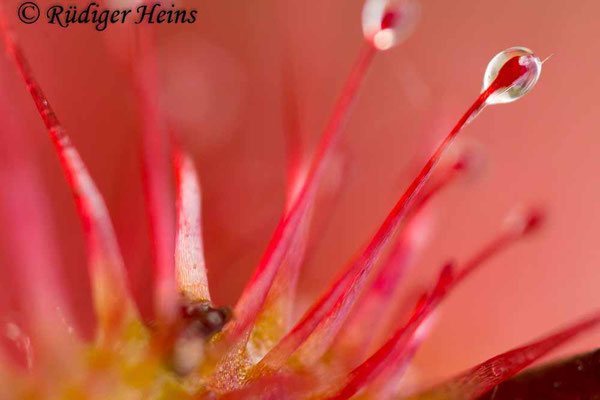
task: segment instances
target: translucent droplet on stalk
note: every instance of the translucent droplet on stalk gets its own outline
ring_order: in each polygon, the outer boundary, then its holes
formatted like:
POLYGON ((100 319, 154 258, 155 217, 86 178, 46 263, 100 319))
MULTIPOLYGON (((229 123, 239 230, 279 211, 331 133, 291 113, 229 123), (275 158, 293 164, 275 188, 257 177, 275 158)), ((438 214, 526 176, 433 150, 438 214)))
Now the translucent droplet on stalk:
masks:
POLYGON ((530 91, 536 83, 540 75, 542 67, 542 63, 538 57, 530 50, 524 47, 512 47, 499 53, 491 60, 486 69, 483 82, 483 91, 487 90, 493 84, 496 90, 489 97, 486 102, 488 104, 495 104, 508 103, 516 100, 520 98, 530 91))
POLYGON ((403 41, 414 29, 420 13, 420 7, 416 0, 366 0, 363 8, 362 19, 363 32, 365 39, 371 43, 374 47, 380 50, 387 50, 403 41))

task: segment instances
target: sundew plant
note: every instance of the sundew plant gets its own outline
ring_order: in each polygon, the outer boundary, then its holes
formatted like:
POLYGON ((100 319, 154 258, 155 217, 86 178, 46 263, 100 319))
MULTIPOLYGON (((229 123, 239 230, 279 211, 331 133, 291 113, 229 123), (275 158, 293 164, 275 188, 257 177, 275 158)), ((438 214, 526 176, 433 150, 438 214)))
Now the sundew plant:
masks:
MULTIPOLYGON (((131 292, 127 270, 106 203, 67 129, 54 110, 34 72, 39 66, 28 61, 26 46, 21 45, 5 6, 0 20, 5 52, 19 74, 44 125, 72 193, 83 228, 95 322, 93 338, 80 334, 70 319, 68 297, 49 264, 11 265, 18 273, 22 295, 29 306, 19 320, 2 322, 5 339, 0 352, 0 398, 5 399, 336 399, 532 399, 594 399, 600 396, 598 353, 589 353, 521 372, 569 340, 592 330, 600 321, 600 313, 594 313, 482 362, 450 379, 430 387, 408 388, 401 383, 417 352, 435 326, 434 317, 439 306, 491 260, 518 242, 526 241, 545 225, 547 211, 537 205, 517 208, 481 246, 464 259, 446 262, 414 303, 406 304, 407 313, 398 312, 399 289, 412 255, 418 247, 427 206, 464 175, 477 168, 477 156, 454 141, 465 134, 480 115, 505 107, 519 107, 519 100, 543 80, 542 61, 532 50, 517 43, 491 57, 488 66, 483 66, 482 89, 465 108, 397 196, 396 202, 364 245, 343 265, 336 267, 336 277, 305 310, 298 300, 298 284, 311 238, 313 214, 319 208, 318 193, 332 164, 348 119, 374 59, 388 51, 399 51, 423 18, 417 0, 365 0, 361 22, 364 41, 307 165, 289 160, 285 204, 277 224, 259 262, 234 305, 217 304, 212 300, 203 240, 200 175, 182 137, 166 128, 156 66, 156 39, 152 26, 134 26, 136 40, 135 59, 140 65, 131 74, 142 116, 143 138, 141 149, 143 180, 152 245, 153 318, 143 318, 131 292), (173 176, 174 194, 169 188, 173 176), (175 216, 169 211, 175 202, 175 216)), ((6 196, 2 206, 16 213, 20 222, 36 217, 28 211, 28 200, 6 196)), ((35 255, 36 249, 28 249, 28 236, 14 232, 15 248, 35 255)), ((26 174, 15 172, 24 187, 30 185, 26 174)))

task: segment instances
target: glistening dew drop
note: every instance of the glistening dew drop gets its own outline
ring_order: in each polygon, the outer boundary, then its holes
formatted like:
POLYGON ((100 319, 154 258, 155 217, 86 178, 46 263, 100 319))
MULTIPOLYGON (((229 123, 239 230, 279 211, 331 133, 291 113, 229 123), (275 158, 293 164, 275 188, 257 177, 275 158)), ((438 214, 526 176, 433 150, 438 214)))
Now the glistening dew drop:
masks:
POLYGON ((366 40, 379 50, 387 50, 391 48, 405 40, 415 27, 418 21, 420 13, 420 8, 419 3, 415 0, 367 0, 363 6, 362 17, 362 23, 363 33, 366 40))
POLYGON ((514 80, 503 79, 496 82, 496 91, 490 95, 486 102, 488 104, 493 104, 508 103, 516 100, 520 98, 530 91, 537 82, 541 73, 542 63, 538 57, 529 49, 524 47, 511 47, 497 54, 489 63, 484 73, 483 86, 482 91, 488 89, 497 79, 501 70, 508 77, 513 76, 518 78, 514 80), (508 86, 502 86, 504 82, 508 82, 508 86))

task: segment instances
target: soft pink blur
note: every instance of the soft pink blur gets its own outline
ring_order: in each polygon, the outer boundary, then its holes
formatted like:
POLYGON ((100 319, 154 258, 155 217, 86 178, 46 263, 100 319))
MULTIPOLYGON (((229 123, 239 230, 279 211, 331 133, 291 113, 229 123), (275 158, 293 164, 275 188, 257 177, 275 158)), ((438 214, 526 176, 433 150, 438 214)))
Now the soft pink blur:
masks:
MULTIPOLYGON (((377 57, 347 127, 341 153, 345 162, 342 191, 334 208, 316 215, 322 227, 302 276, 304 306, 321 291, 333 276, 370 236, 396 200, 427 152, 451 127, 479 93, 484 69, 491 57, 504 48, 519 45, 531 48, 542 58, 555 54, 544 66, 538 86, 522 100, 512 104, 489 107, 464 132, 465 141, 480 143, 486 158, 485 169, 473 179, 463 181, 434 201, 435 224, 430 245, 409 278, 407 299, 428 281, 446 259, 462 260, 497 231, 505 216, 515 205, 540 204, 550 215, 544 230, 497 258, 449 298, 414 364, 413 371, 424 382, 435 381, 531 339, 597 308, 599 293, 600 181, 596 172, 600 167, 600 113, 595 105, 600 87, 600 52, 596 47, 600 6, 597 1, 523 0, 489 1, 457 0, 451 1, 423 1, 422 18, 415 32, 403 45, 377 57)), ((213 295, 218 304, 232 304, 258 260, 283 208, 286 172, 284 79, 296 89, 301 134, 309 155, 362 41, 360 18, 362 0, 300 1, 264 0, 206 1, 180 3, 200 10, 196 24, 158 28, 163 104, 173 127, 195 157, 203 184, 205 249, 213 295)), ((42 23, 26 26, 13 19, 33 68, 105 196, 116 227, 138 301, 145 315, 150 314, 150 257, 140 175, 140 127, 127 58, 130 39, 125 30, 109 26, 105 32, 97 32, 90 26, 74 26, 64 29, 42 23)), ((13 104, 2 113, 15 122, 10 129, 3 121, 3 135, 21 135, 45 183, 39 195, 49 200, 55 238, 60 247, 60 273, 64 276, 81 325, 89 328, 92 320, 82 233, 69 190, 33 104, 9 61, 0 59, 3 97, 13 104)), ((1 230, 3 310, 13 303, 7 278, 19 270, 9 246, 12 236, 3 217, 1 230)), ((567 350, 590 348, 597 342, 590 336, 567 350)), ((9 169, 18 165, 6 147, 1 154, 9 169)), ((3 176, 2 187, 21 187, 21 183, 3 176)), ((11 0, 7 6, 10 17, 19 2, 11 0)))

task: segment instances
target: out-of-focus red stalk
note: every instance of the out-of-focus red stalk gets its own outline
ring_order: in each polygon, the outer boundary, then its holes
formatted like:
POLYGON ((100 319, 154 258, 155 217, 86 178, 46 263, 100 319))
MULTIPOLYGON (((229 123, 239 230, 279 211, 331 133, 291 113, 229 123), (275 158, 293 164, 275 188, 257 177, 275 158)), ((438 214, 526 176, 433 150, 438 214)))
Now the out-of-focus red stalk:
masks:
POLYGON ((357 93, 376 52, 373 47, 365 43, 362 48, 347 80, 322 135, 307 175, 297 196, 292 195, 292 202, 288 204, 269 242, 266 250, 257 267, 241 295, 234 309, 234 320, 225 328, 224 341, 232 345, 216 370, 212 380, 212 387, 216 390, 224 389, 223 385, 231 389, 242 382, 240 363, 243 357, 245 345, 250 336, 249 332, 263 307, 275 279, 291 249, 302 239, 302 227, 313 204, 321 177, 331 155, 331 151, 341 132, 357 93))
MULTIPOLYGON (((300 346, 311 340, 303 350, 301 357, 307 362, 317 359, 326 351, 347 316, 363 286, 369 273, 388 241, 412 208, 415 198, 429 178, 434 168, 439 161, 442 154, 470 119, 475 116, 484 105, 489 96, 499 88, 496 83, 502 79, 506 80, 506 76, 500 74, 496 81, 479 96, 437 148, 400 198, 385 220, 361 254, 348 265, 345 271, 330 288, 291 331, 287 336, 282 339, 274 349, 267 354, 255 368, 259 370, 277 370, 285 363, 300 346)), ((514 76, 511 82, 516 80, 519 76, 514 76)))
POLYGON ((436 283, 430 295, 424 295, 419 305, 408 322, 397 329, 390 339, 376 352, 348 375, 347 380, 342 387, 334 396, 328 397, 328 400, 337 400, 348 399, 367 384, 373 384, 378 378, 382 381, 389 381, 389 376, 379 376, 384 370, 388 373, 404 369, 412 357, 412 352, 407 351, 417 331, 446 296, 453 289, 468 276, 477 270, 488 260, 533 230, 538 224, 540 214, 532 213, 517 224, 511 225, 474 255, 465 265, 461 271, 454 275, 454 267, 450 262, 442 270, 436 283))
POLYGON ((99 322, 99 339, 107 339, 116 333, 127 319, 135 317, 136 311, 128 291, 123 262, 109 215, 102 197, 64 128, 60 123, 32 73, 13 32, 9 28, 3 11, 0 16, 0 28, 8 53, 16 65, 31 95, 53 143, 73 194, 78 211, 84 227, 88 252, 95 307, 99 322))
POLYGON ((411 218, 395 241, 388 257, 383 264, 370 286, 357 304, 336 341, 334 347, 340 355, 344 354, 351 355, 353 360, 362 360, 373 343, 391 323, 391 319, 395 317, 393 300, 403 276, 407 266, 411 263, 422 244, 420 243, 423 239, 415 236, 421 235, 427 222, 427 216, 424 209, 427 204, 444 189, 448 187, 464 169, 465 161, 461 158, 455 164, 445 168, 440 177, 416 200, 411 218))
POLYGON ((170 324, 176 315, 177 292, 175 282, 175 264, 174 260, 175 238, 175 222, 171 183, 170 150, 166 121, 158 103, 159 95, 157 61, 154 32, 151 27, 137 26, 137 55, 133 65, 134 82, 137 89, 142 128, 142 164, 147 213, 149 218, 153 259, 155 292, 154 293, 154 304, 155 316, 161 324, 170 324))
POLYGON ((362 50, 343 89, 342 94, 334 107, 334 111, 325 129, 307 176, 302 188, 290 207, 288 212, 284 214, 275 231, 266 251, 257 268, 243 292, 235 308, 237 319, 232 325, 231 334, 241 334, 253 321, 261 307, 283 258, 296 236, 301 217, 312 202, 323 171, 327 163, 333 144, 338 138, 361 83, 376 51, 372 46, 365 45, 362 50))
MULTIPOLYGON (((5 230, 11 234, 12 244, 4 250, 11 255, 19 283, 18 293, 20 302, 25 309, 26 329, 31 335, 38 354, 38 358, 52 358, 51 349, 67 340, 73 323, 72 311, 58 272, 59 261, 56 252, 58 248, 54 237, 49 209, 43 193, 41 178, 21 127, 9 117, 5 122, 1 159, 5 160, 0 171, 3 184, 3 194, 0 198, 0 211, 6 224, 5 230)), ((12 107, 6 101, 2 101, 1 109, 11 115, 12 107)))
POLYGON ((283 123, 286 141, 287 165, 287 173, 286 206, 285 213, 289 212, 290 208, 295 202, 297 196, 302 188, 306 175, 303 152, 303 146, 300 129, 300 120, 298 114, 298 100, 296 91, 295 78, 292 69, 291 55, 286 47, 283 58, 282 73, 282 84, 283 90, 282 97, 284 118, 283 123))

